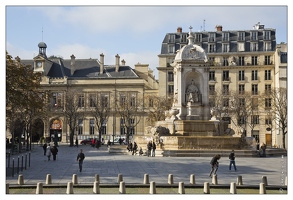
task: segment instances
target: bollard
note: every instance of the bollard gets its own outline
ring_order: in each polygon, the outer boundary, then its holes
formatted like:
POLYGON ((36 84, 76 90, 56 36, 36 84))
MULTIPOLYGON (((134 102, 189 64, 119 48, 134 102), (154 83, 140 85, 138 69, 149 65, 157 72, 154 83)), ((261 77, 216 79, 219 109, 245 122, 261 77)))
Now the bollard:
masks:
POLYGON ((119 193, 122 194, 126 194, 125 183, 126 182, 122 181, 120 183, 119 189, 119 193))
POLYGON ((150 182, 150 194, 156 194, 156 186, 154 181, 150 182))
POLYGON ((99 175, 100 174, 95 174, 95 181, 100 182, 99 175))
POLYGON ((73 190, 73 182, 69 182, 68 181, 67 186, 66 194, 73 194, 74 193, 73 190))
POLYGON ((17 174, 19 174, 19 157, 18 155, 17 168, 17 174))
POLYGON ((231 182, 230 185, 230 194, 237 194, 236 185, 236 183, 235 182, 231 182))
POLYGON ((149 175, 148 174, 144 174, 144 184, 149 184, 149 175))
POLYGON ((204 194, 210 194, 210 187, 209 182, 204 182, 204 194))
POLYGON ((75 174, 73 174, 72 178, 72 182, 73 184, 77 184, 78 183, 77 179, 77 175, 75 174))
POLYGON ((178 191, 179 194, 185 194, 184 182, 179 182, 178 191))
POLYGON ((242 178, 242 176, 238 176, 237 179, 237 185, 243 185, 242 178))
POLYGON ((94 183, 93 189, 93 193, 96 194, 100 194, 100 190, 99 183, 100 182, 96 181, 94 183))
POLYGON ((259 194, 266 194, 266 188, 264 183, 260 183, 259 190, 259 194))
POLYGON ((46 178, 46 182, 47 186, 48 184, 52 184, 52 181, 51 174, 47 174, 46 178))
POLYGON ((262 184, 263 182, 266 187, 268 184, 267 177, 266 176, 262 176, 262 184))
POLYGON ((14 159, 13 157, 12 168, 12 177, 14 177, 14 159))
POLYGON ((24 183, 24 179, 23 175, 19 175, 18 178, 18 183, 19 185, 23 185, 24 183))
POLYGON ((9 194, 9 183, 6 183, 6 194, 9 194))
POLYGON ((122 183, 123 179, 123 175, 122 174, 118 174, 117 182, 119 185, 121 181, 122 183))
POLYGON ((196 175, 192 174, 190 176, 190 184, 195 184, 195 176, 196 175))
POLYGON ((21 171, 23 171, 23 154, 22 156, 21 167, 21 171))
POLYGON ((38 184, 37 182, 36 194, 43 194, 43 183, 39 182, 38 184))
POLYGON ((168 184, 173 184, 174 183, 173 180, 173 176, 174 175, 170 174, 168 176, 168 184))
POLYGON ((212 178, 212 184, 217 185, 218 185, 217 175, 215 173, 212 178))

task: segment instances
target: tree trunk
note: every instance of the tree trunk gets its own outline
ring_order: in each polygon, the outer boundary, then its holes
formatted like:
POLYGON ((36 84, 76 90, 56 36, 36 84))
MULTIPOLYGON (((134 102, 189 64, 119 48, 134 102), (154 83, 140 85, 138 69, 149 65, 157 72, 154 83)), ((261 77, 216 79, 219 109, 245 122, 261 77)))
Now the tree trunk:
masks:
POLYGON ((74 146, 74 129, 72 130, 70 130, 70 147, 74 146))

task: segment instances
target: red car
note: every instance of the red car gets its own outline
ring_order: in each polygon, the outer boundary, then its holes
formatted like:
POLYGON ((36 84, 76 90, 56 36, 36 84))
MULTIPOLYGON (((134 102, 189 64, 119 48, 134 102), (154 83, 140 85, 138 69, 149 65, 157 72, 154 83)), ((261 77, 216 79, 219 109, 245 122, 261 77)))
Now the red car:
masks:
POLYGON ((87 138, 83 140, 80 142, 80 144, 85 145, 89 144, 90 145, 91 145, 93 138, 87 138))

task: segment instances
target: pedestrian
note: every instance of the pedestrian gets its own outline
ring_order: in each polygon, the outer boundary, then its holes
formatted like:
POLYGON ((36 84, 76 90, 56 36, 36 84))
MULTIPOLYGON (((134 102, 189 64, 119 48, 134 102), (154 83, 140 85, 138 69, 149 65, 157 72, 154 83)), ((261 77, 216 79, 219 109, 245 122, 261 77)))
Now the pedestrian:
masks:
POLYGON ((209 177, 213 177, 212 176, 213 171, 215 176, 219 166, 219 162, 218 162, 221 157, 221 156, 222 155, 218 154, 216 155, 212 158, 212 159, 210 163, 211 167, 211 169, 209 177))
POLYGON ((138 147, 136 143, 137 142, 134 142, 133 147, 132 155, 136 154, 137 149, 138 147))
POLYGON ((119 144, 121 145, 123 141, 121 137, 119 139, 119 144))
POLYGON ((108 140, 107 145, 108 148, 111 144, 110 140, 108 140))
POLYGON ((147 153, 148 157, 151 155, 152 145, 152 141, 149 141, 147 145, 148 155, 147 153))
POLYGON ((78 149, 78 138, 76 136, 75 145, 78 149))
POLYGON ((155 156, 156 145, 154 141, 153 140, 152 147, 152 157, 156 157, 155 156))
POLYGON ((129 143, 127 148, 129 152, 132 152, 133 148, 133 146, 131 142, 129 143))
POLYGON ((143 155, 143 151, 141 147, 139 149, 139 156, 142 156, 143 155))
POLYGON ((53 144, 52 149, 51 147, 51 152, 53 156, 53 161, 57 160, 56 159, 56 156, 58 152, 58 148, 56 147, 57 146, 53 144))
POLYGON ((81 173, 82 170, 83 161, 85 158, 85 156, 82 149, 81 148, 79 153, 78 153, 76 161, 80 162, 79 163, 79 169, 81 173))
POLYGON ((266 144, 263 142, 261 146, 261 148, 262 152, 261 157, 266 157, 266 144))
POLYGON ((48 161, 50 161, 51 153, 51 149, 50 144, 48 144, 46 150, 46 156, 48 157, 48 161))
POLYGON ((91 142, 91 146, 94 147, 95 147, 95 139, 93 138, 91 142))
POLYGON ((45 157, 46 155, 47 143, 44 143, 43 147, 44 155, 45 157))
POLYGON ((235 153, 233 149, 229 155, 230 164, 229 165, 229 170, 231 170, 231 166, 233 165, 234 166, 234 170, 237 171, 236 165, 235 162, 235 153))

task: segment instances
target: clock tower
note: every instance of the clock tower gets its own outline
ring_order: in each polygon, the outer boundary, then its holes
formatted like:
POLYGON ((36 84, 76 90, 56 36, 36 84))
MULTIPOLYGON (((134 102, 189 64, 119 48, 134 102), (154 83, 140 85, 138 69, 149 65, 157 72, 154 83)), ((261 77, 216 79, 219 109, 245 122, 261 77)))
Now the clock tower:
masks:
POLYGON ((35 60, 34 65, 34 71, 37 72, 44 72, 44 67, 45 61, 47 58, 46 54, 46 50, 47 46, 46 43, 42 42, 41 41, 38 45, 39 49, 39 54, 33 59, 35 60))

